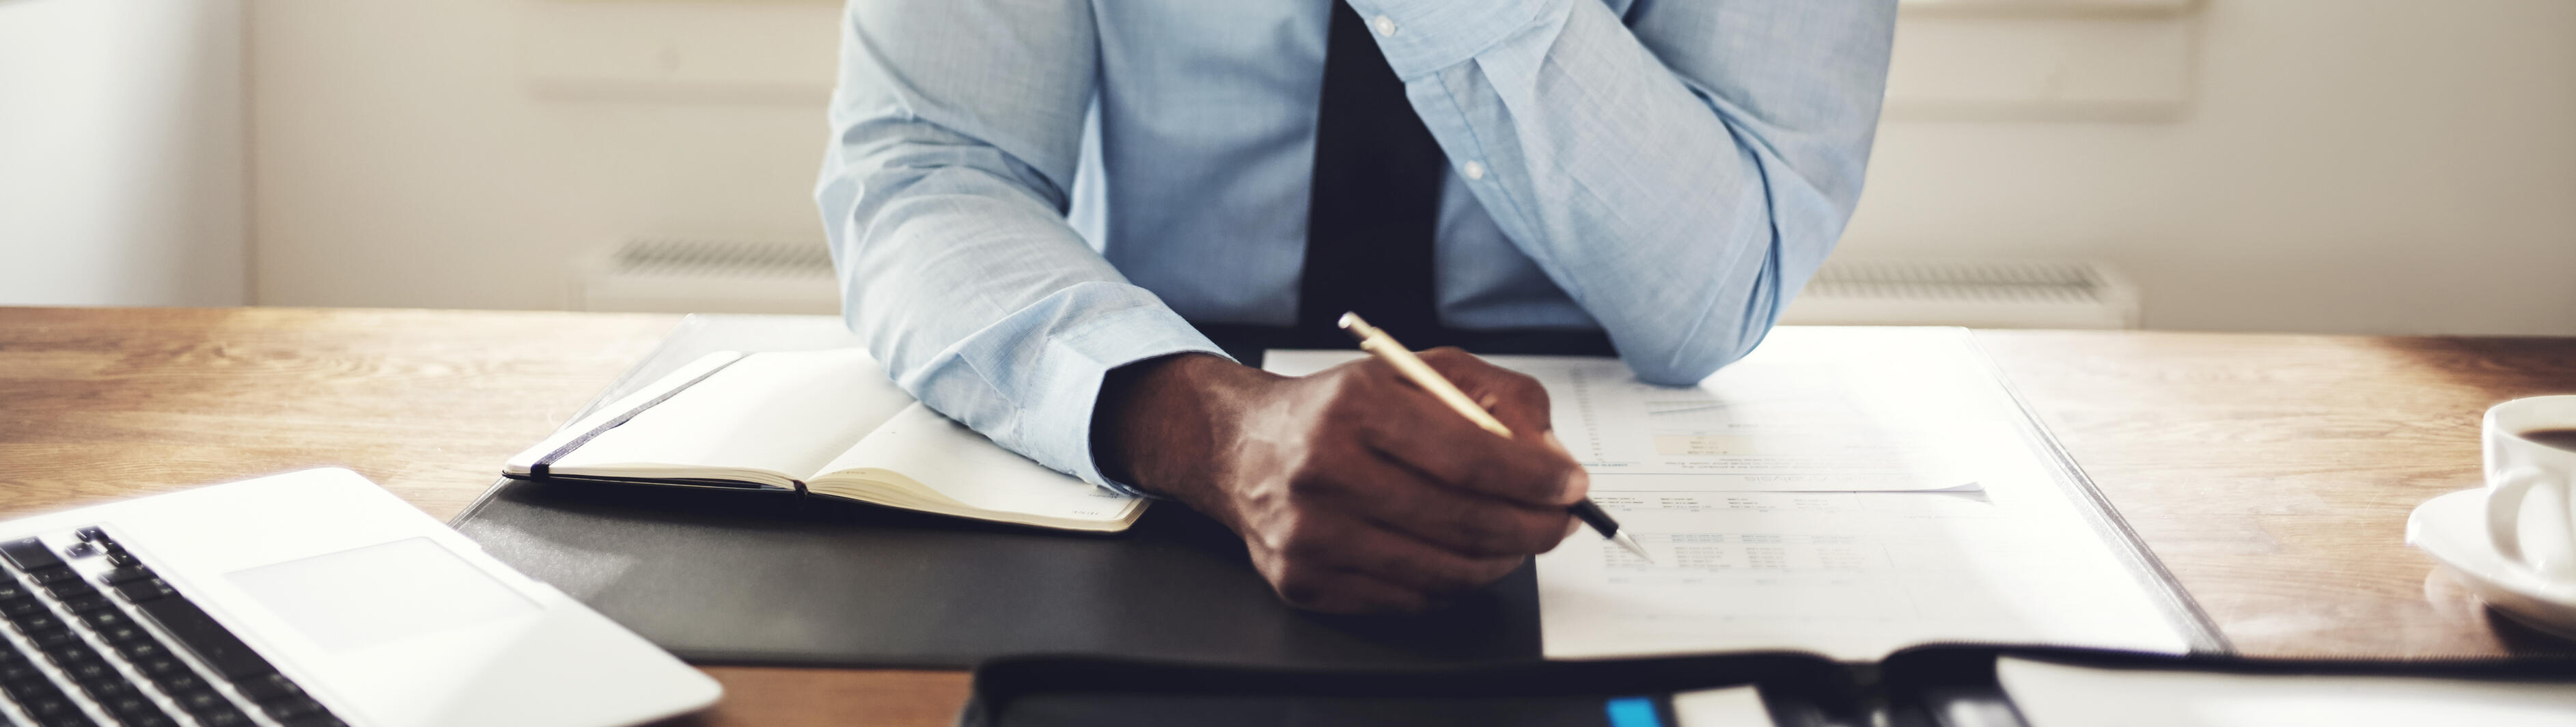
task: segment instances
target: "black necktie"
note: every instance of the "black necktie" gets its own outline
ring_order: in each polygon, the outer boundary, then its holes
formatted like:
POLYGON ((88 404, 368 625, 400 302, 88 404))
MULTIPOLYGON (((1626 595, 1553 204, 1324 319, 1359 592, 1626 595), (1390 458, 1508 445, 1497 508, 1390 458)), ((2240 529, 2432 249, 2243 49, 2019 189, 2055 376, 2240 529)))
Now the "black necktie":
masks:
POLYGON ((1404 89, 1370 36, 1370 28, 1341 0, 1330 0, 1332 11, 1317 124, 1309 222, 1296 321, 1290 328, 1199 322, 1199 329, 1239 359, 1252 362, 1268 348, 1349 348, 1354 342, 1334 325, 1343 312, 1356 312, 1415 349, 1454 345, 1481 353, 1615 354, 1605 334, 1584 328, 1465 330, 1441 326, 1435 307, 1434 244, 1445 160, 1441 150, 1405 97, 1404 89))
POLYGON ((1418 348, 1449 343, 1435 313, 1433 249, 1444 158, 1439 146, 1407 101, 1402 85, 1370 36, 1370 29, 1344 1, 1331 0, 1332 12, 1316 134, 1311 203, 1296 327, 1302 346, 1342 346, 1350 342, 1334 325, 1342 312, 1356 312, 1401 341, 1418 348))

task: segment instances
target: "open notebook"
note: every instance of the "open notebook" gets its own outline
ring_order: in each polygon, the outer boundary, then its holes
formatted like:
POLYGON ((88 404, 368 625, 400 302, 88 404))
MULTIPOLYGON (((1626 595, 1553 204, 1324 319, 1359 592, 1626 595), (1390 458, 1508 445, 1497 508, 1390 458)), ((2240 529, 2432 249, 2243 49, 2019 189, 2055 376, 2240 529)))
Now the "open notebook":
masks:
POLYGON ((506 462, 504 476, 805 493, 954 516, 1069 530, 1122 531, 1140 516, 1146 501, 1105 490, 1042 466, 923 406, 890 382, 880 366, 862 349, 709 354, 564 429, 506 462))

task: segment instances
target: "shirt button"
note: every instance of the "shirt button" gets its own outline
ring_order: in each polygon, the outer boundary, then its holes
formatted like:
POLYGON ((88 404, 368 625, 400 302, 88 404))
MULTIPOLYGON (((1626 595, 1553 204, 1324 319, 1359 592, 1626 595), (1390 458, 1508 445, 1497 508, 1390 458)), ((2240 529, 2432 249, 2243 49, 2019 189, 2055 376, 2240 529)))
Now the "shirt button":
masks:
POLYGON ((1471 180, 1480 180, 1485 176, 1486 172, 1485 166, 1476 161, 1467 161, 1462 165, 1461 172, 1465 177, 1471 180))
POLYGON ((1377 15, 1372 22, 1377 33, 1383 36, 1392 36, 1396 31, 1397 27, 1392 18, 1386 15, 1377 15))

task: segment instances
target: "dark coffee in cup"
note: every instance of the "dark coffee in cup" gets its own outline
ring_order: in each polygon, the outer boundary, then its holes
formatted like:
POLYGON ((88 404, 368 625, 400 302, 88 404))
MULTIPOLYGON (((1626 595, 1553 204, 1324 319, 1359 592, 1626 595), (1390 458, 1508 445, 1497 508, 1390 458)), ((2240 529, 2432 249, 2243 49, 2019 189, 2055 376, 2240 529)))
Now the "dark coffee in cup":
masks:
POLYGON ((2576 451, 2576 428, 2553 428, 2519 432, 2518 436, 2536 443, 2563 450, 2576 451))

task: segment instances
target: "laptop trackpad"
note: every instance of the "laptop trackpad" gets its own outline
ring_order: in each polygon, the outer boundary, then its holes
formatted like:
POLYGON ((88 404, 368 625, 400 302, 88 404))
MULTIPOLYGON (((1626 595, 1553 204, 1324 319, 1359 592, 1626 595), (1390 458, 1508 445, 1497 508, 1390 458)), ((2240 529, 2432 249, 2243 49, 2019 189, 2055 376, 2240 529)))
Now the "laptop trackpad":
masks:
POLYGON ((258 602, 325 650, 340 652, 444 630, 536 612, 539 606, 427 538, 412 538, 232 572, 227 578, 258 602))

